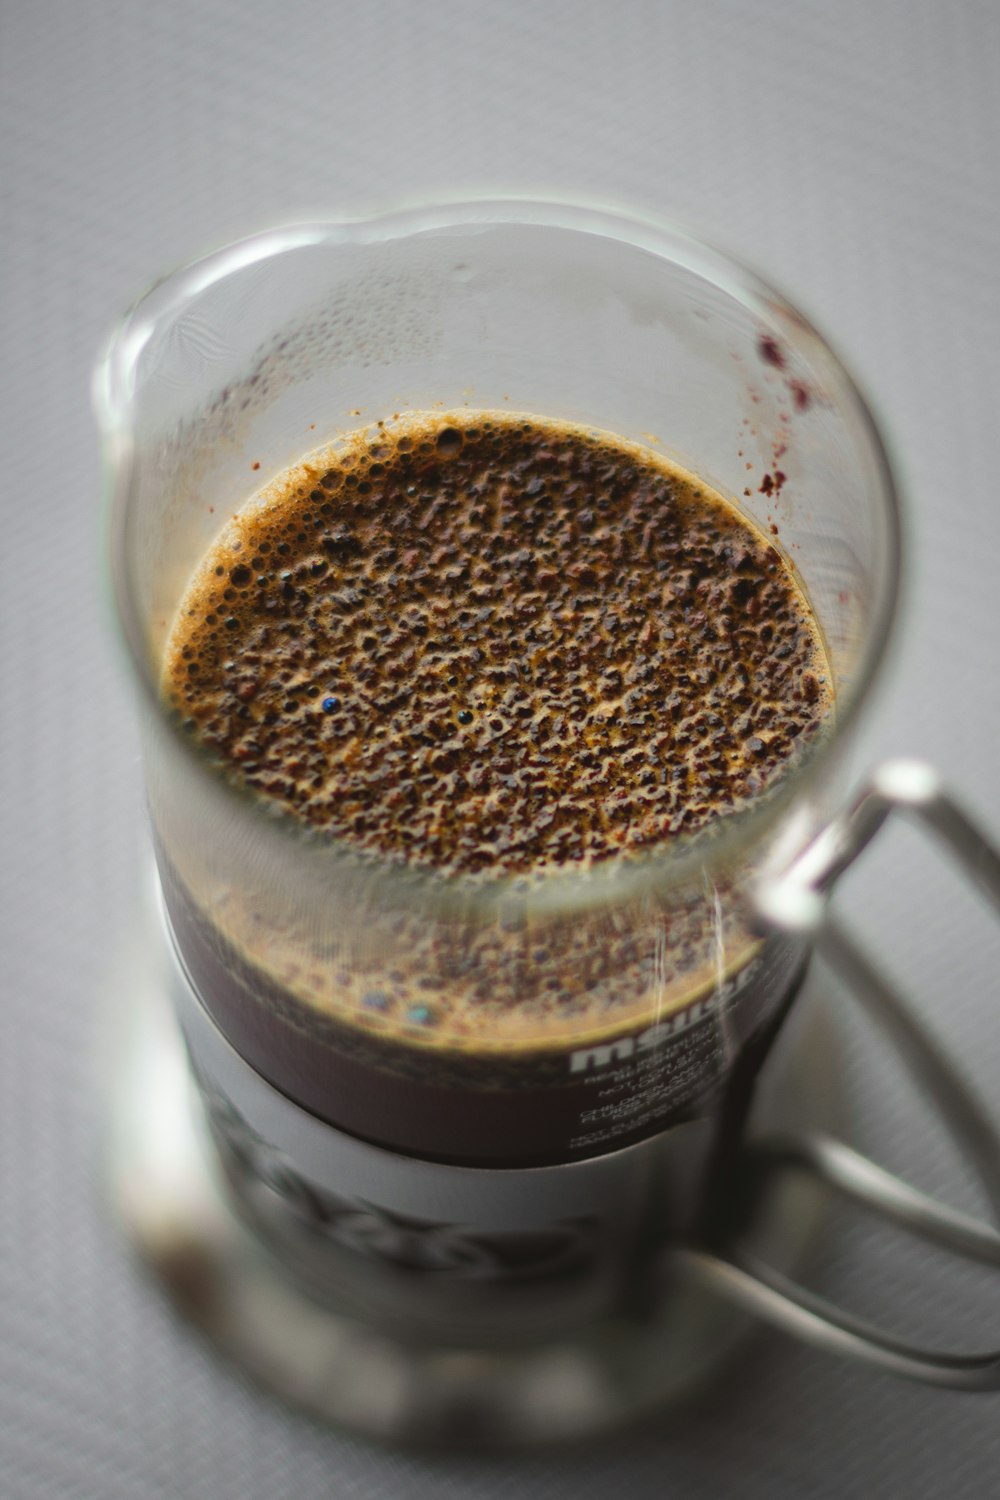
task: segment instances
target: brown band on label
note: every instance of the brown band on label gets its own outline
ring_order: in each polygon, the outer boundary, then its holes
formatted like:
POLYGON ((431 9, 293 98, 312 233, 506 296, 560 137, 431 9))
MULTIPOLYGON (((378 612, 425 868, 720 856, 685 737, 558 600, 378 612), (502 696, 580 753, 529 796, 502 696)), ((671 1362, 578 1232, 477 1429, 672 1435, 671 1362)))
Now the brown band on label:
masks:
POLYGON ((197 907, 161 850, 159 860, 168 916, 181 961, 200 1002, 236 1051, 276 1089, 321 1119, 353 1135, 398 1152, 457 1165, 538 1166, 584 1159, 628 1145, 714 1109, 736 1061, 767 1028, 801 978, 806 956, 800 943, 777 937, 766 940, 750 962, 712 991, 666 1018, 577 1048, 547 1049, 499 1058, 444 1050, 422 1053, 417 1068, 410 1053, 405 1073, 397 1063, 402 1044, 388 1045, 309 1007, 234 949, 197 907))

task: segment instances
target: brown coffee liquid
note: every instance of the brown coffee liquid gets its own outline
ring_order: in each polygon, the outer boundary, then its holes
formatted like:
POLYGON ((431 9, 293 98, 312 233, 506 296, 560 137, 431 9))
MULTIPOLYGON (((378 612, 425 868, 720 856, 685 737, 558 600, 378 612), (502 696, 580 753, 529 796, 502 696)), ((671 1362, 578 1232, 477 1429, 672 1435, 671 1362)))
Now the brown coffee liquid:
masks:
MULTIPOLYGON (((817 733, 832 705, 829 671, 816 622, 785 558, 738 510, 700 480, 645 448, 570 424, 504 412, 418 413, 355 435, 279 476, 237 514, 198 566, 174 622, 165 654, 164 694, 230 779, 366 859, 432 869, 472 888, 500 874, 524 882, 638 856, 710 826, 769 788, 817 733)), ((647 912, 598 912, 582 920, 509 929, 503 919, 470 926, 457 941, 421 916, 393 916, 383 962, 326 958, 292 933, 267 934, 236 891, 214 895, 206 924, 197 894, 179 888, 172 905, 231 1037, 281 1087, 324 1116, 377 1139, 388 1109, 382 1096, 369 1121, 342 1117, 344 1090, 327 1096, 334 1067, 387 1070, 414 1087, 477 1088, 500 1109, 503 1089, 566 1088, 576 1065, 568 1050, 661 1022, 717 985, 718 935, 703 897, 647 912)), ((395 1143, 443 1154, 455 1134, 419 1141, 411 1121, 431 1118, 416 1099, 395 1143)), ((683 1098, 695 1096, 719 1070, 710 1051, 691 1060, 683 1098)), ((725 953, 728 970, 750 962, 756 940, 737 934, 725 953)), ((660 1105, 608 1125, 606 1134, 641 1133, 660 1105)), ((747 1036, 767 1009, 766 995, 745 1008, 747 1036)), ((675 1066, 662 1084, 663 1100, 681 1098, 675 1066)))

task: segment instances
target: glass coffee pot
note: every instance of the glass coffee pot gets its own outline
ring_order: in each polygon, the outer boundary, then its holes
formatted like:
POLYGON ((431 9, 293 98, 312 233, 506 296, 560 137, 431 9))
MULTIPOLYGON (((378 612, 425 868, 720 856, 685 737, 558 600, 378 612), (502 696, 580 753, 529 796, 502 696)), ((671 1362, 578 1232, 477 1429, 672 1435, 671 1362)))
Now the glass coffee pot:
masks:
POLYGON ((1000 1353, 940 1353, 909 1344, 811 1294, 794 1276, 825 1209, 819 1183, 961 1256, 1000 1264, 1000 1234, 922 1195, 836 1139, 839 1058, 828 1008, 796 1000, 811 955, 832 966, 914 1073, 1000 1211, 1000 1150, 994 1129, 959 1074, 829 908, 832 887, 893 812, 915 817, 939 836, 994 902, 1000 903, 1000 858, 924 764, 888 763, 845 805, 848 759, 890 637, 898 583, 901 516, 879 432, 847 372, 802 314, 740 266, 664 226, 564 203, 484 202, 268 231, 187 266, 149 290, 118 327, 96 374, 96 402, 105 444, 112 589, 142 725, 153 847, 145 924, 123 966, 121 1011, 129 1046, 117 1069, 110 1161, 114 1196, 129 1233, 189 1316, 258 1377, 316 1411, 375 1435, 500 1442, 594 1433, 710 1379, 755 1316, 830 1350, 924 1381, 966 1390, 1000 1386, 1000 1353), (567 871, 529 890, 501 877, 468 890, 436 872, 363 867, 230 785, 170 716, 159 690, 165 640, 191 570, 249 492, 311 451, 401 412, 463 408, 533 412, 652 444, 738 502, 755 526, 776 533, 820 624, 836 689, 833 725, 777 786, 702 842, 675 841, 623 866, 567 871), (496 1042, 463 1074, 447 1034, 402 1071, 345 1026, 310 1020, 339 972, 371 979, 403 961, 414 924, 432 935, 443 969, 473 962, 487 932, 515 933, 496 962, 521 963, 532 943, 597 953, 613 929, 672 973, 672 934, 693 920, 709 935, 707 966, 678 978, 658 1011, 605 1034, 570 1019, 538 1067, 517 1037, 496 1042))

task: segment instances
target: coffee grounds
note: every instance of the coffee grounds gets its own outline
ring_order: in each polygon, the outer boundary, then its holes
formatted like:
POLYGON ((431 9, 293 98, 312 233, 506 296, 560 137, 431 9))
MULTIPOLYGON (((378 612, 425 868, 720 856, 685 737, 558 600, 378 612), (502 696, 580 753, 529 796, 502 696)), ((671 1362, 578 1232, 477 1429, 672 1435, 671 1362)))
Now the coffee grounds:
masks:
POLYGON ((578 867, 666 843, 748 803, 773 781, 814 735, 831 705, 829 673, 815 621, 787 563, 776 548, 712 488, 649 450, 576 426, 505 413, 418 414, 366 431, 284 473, 236 516, 198 566, 174 623, 165 658, 164 691, 188 730, 219 758, 231 778, 324 833, 382 858, 475 878, 578 867))

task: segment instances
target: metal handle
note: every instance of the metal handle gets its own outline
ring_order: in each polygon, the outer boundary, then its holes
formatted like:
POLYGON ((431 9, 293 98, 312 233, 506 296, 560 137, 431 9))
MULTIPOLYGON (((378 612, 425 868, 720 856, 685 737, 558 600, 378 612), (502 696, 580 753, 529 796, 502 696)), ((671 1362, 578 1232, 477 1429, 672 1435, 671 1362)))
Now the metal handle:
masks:
MULTIPOLYGON (((758 893, 758 910, 768 928, 812 937, 816 949, 847 983, 852 994, 893 1042, 911 1074, 937 1104, 948 1132, 963 1150, 987 1194, 994 1217, 1000 1223, 1000 1140, 984 1109, 958 1071, 894 989, 828 909, 828 892, 895 811, 911 814, 935 832, 1000 912, 1000 855, 944 790, 934 770, 916 761, 892 761, 878 768, 868 789, 806 849, 783 875, 758 893)), ((939 1351, 911 1344, 850 1313, 786 1277, 745 1250, 729 1247, 724 1254, 692 1245, 676 1252, 693 1275, 772 1323, 816 1345, 928 1384, 966 1390, 1000 1389, 1000 1350, 977 1353, 939 1351)), ((1000 1267, 1000 1234, 993 1227, 943 1206, 842 1143, 817 1133, 761 1140, 746 1147, 740 1161, 756 1202, 778 1175, 791 1170, 806 1173, 859 1205, 960 1256, 1000 1267)))

